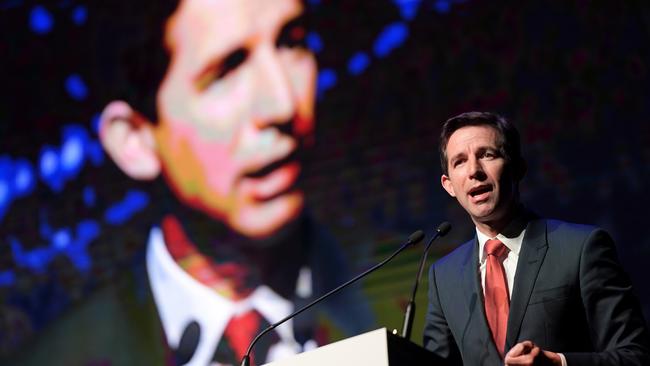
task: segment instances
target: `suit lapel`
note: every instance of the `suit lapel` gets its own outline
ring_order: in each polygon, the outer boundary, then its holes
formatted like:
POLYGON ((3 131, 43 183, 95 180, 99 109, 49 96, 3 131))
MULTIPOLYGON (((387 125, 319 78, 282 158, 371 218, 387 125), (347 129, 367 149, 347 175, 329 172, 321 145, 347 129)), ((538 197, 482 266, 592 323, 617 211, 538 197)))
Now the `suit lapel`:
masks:
POLYGON ((522 245, 516 271, 511 300, 507 330, 506 343, 505 347, 506 351, 515 344, 519 334, 522 321, 542 263, 544 259, 548 246, 546 238, 546 221, 541 219, 537 219, 532 221, 528 224, 522 245))
POLYGON ((471 300, 476 297, 476 295, 481 293, 480 289, 481 289, 479 281, 480 277, 478 273, 478 246, 476 236, 471 242, 471 250, 468 250, 461 269, 461 275, 463 286, 463 292, 466 297, 466 304, 469 306, 477 300, 471 300))
POLYGON ((460 278, 462 278, 463 292, 465 295, 465 303, 467 307, 465 325, 462 332, 462 338, 461 342, 463 349, 471 350, 473 359, 475 364, 483 364, 492 362, 494 359, 499 358, 497 348, 492 340, 485 313, 482 286, 480 282, 478 244, 476 237, 471 242, 471 249, 467 250, 467 254, 460 269, 460 278))

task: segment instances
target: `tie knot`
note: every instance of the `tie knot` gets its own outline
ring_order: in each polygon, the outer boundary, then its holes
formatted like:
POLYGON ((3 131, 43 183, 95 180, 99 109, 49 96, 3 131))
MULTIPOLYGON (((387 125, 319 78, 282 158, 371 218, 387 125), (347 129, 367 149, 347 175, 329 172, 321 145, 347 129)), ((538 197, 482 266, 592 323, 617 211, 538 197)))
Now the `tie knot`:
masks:
POLYGON ((498 258, 500 257, 508 251, 508 248, 500 241, 496 239, 491 239, 486 242, 485 246, 485 250, 488 256, 489 255, 493 255, 498 258))

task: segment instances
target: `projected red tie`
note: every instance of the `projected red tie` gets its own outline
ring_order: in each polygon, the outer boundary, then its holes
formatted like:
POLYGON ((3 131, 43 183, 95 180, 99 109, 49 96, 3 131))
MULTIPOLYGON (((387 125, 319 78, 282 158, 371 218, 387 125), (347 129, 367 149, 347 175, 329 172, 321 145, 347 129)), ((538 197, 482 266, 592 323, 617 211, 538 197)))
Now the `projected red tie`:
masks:
POLYGON ((508 249, 503 243, 498 240, 488 240, 485 245, 485 251, 487 254, 487 263, 485 283, 485 307, 486 315, 491 333, 498 350, 502 357, 504 356, 504 351, 508 317, 509 311, 509 297, 506 276, 501 260, 507 254, 508 249))
MULTIPOLYGON (((235 354, 238 360, 242 358, 246 352, 247 348, 250 343, 260 330, 261 315, 255 310, 251 310, 240 315, 232 317, 225 330, 224 336, 235 354)), ((254 365, 254 355, 251 353, 251 365, 254 365)))

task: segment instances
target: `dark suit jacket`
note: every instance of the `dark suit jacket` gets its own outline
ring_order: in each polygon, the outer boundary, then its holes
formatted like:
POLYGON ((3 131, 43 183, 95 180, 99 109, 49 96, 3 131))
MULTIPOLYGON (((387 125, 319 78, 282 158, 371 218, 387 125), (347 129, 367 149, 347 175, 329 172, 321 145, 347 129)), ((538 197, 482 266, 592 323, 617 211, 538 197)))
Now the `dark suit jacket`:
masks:
MULTIPOLYGON (((174 353, 167 345, 162 327, 150 288, 145 265, 145 250, 133 259, 133 265, 114 278, 105 286, 98 290, 44 331, 25 349, 18 352, 7 359, 0 359, 0 364, 10 366, 53 365, 60 366, 81 365, 126 365, 176 365, 174 353)), ((293 320, 294 334, 299 342, 306 337, 313 338, 321 317, 327 318, 346 336, 355 335, 371 329, 375 322, 367 300, 358 287, 347 289, 293 320)), ((303 299, 297 297, 293 299, 296 309, 351 278, 343 252, 331 234, 320 225, 309 220, 308 238, 304 241, 311 247, 307 261, 312 271, 313 296, 303 299)), ((233 364, 239 364, 239 360, 234 360, 233 364)))
MULTIPOLYGON (((571 224, 554 220, 534 219, 528 223, 518 261, 512 293, 505 348, 506 352, 519 341, 530 340, 545 350, 564 353, 568 366, 585 365, 650 365, 650 340, 638 301, 632 292, 630 282, 619 263, 613 241, 605 231, 594 227, 571 224)), ((503 363, 490 336, 484 310, 478 262, 478 243, 476 237, 431 266, 429 274, 429 302, 424 333, 424 347, 449 360, 449 364, 484 365, 498 365, 503 363)))

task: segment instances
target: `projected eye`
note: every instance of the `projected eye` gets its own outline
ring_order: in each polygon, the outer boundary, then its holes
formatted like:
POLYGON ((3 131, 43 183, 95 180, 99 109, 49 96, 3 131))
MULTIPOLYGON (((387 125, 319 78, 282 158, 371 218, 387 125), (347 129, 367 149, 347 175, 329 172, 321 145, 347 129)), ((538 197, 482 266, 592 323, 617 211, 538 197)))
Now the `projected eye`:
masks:
POLYGON ((200 90, 206 89, 208 85, 214 81, 222 79, 235 70, 244 63, 249 54, 248 50, 243 48, 239 48, 229 54, 219 62, 217 62, 211 65, 204 70, 197 79, 197 85, 200 90))
POLYGON ((233 52, 226 57, 223 62, 218 73, 215 78, 218 79, 222 78, 232 71, 239 67, 245 60, 248 55, 248 51, 242 48, 233 52))
POLYGON ((304 23, 304 18, 301 17, 290 22, 285 25, 282 30, 276 42, 276 47, 301 48, 307 48, 306 41, 307 29, 304 23))

